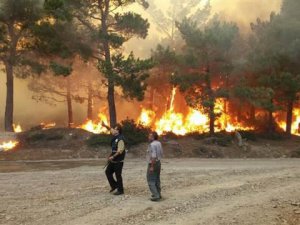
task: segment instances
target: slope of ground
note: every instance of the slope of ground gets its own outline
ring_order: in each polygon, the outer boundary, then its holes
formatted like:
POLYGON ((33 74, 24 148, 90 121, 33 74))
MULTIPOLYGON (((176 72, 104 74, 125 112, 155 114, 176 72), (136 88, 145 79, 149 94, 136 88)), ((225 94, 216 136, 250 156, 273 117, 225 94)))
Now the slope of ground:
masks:
MULTIPOLYGON (((224 133, 220 133, 213 137, 208 137, 204 135, 192 135, 184 137, 169 136, 165 136, 161 138, 164 150, 165 156, 170 157, 187 157, 210 158, 271 158, 300 157, 300 137, 285 138, 280 136, 276 140, 260 138, 253 138, 253 134, 246 134, 240 147, 234 137, 229 134, 224 133), (247 135, 253 139, 253 140, 247 140, 247 135)), ((30 131, 19 134, 17 138, 19 144, 17 148, 6 152, 0 150, 0 160, 47 160, 89 158, 105 158, 110 152, 109 144, 110 140, 110 136, 98 136, 101 143, 92 148, 89 144, 90 138, 96 136, 84 130, 79 129, 53 128, 55 129, 30 131)), ((128 157, 138 157, 143 156, 147 148, 147 143, 143 143, 129 147, 128 157)), ((131 138, 135 138, 133 134, 131 138)))

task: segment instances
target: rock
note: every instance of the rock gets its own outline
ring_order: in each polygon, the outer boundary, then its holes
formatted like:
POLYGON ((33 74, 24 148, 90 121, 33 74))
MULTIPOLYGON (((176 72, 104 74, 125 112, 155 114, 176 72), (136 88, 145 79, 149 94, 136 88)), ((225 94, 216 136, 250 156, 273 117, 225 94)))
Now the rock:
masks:
POLYGON ((295 209, 297 210, 294 210, 295 215, 296 214, 300 214, 300 210, 299 209, 295 209))
POLYGON ((291 205, 294 206, 299 206, 300 208, 300 202, 292 202, 291 205))

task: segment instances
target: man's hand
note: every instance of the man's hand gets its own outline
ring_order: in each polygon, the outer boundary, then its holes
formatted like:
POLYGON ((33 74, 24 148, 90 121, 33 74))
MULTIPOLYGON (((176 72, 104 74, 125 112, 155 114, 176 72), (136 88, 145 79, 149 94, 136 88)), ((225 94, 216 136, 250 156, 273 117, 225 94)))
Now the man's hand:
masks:
POLYGON ((110 130, 110 127, 107 125, 102 121, 101 124, 102 126, 109 130, 110 130))
POLYGON ((110 161, 112 161, 114 158, 115 157, 111 156, 107 159, 110 161))

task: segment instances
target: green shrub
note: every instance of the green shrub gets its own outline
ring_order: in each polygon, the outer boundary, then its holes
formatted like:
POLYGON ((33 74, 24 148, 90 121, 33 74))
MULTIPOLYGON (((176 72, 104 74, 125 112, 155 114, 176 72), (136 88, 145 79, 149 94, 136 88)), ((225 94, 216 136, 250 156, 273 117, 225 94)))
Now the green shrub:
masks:
POLYGON ((46 137, 47 136, 43 133, 28 133, 30 134, 26 137, 26 141, 30 142, 34 142, 44 140, 46 137))

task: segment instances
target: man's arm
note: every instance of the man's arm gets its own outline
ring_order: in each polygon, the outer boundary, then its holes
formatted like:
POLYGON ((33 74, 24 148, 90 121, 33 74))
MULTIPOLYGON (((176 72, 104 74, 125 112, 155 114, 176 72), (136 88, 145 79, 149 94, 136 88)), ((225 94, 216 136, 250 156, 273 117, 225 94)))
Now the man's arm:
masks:
POLYGON ((111 131, 112 128, 111 127, 107 125, 102 121, 101 125, 107 129, 107 130, 111 131))
POLYGON ((121 140, 118 142, 117 151, 114 155, 113 154, 110 158, 110 160, 112 160, 119 155, 122 154, 125 149, 125 144, 123 140, 121 140))

